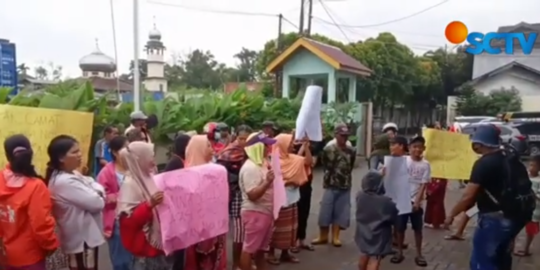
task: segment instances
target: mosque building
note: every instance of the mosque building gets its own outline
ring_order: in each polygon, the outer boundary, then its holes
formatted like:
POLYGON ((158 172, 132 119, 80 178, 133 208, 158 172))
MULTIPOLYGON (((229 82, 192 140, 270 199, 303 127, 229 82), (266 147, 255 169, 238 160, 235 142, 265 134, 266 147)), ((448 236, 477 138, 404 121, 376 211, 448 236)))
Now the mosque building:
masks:
MULTIPOLYGON (((79 61, 79 66, 82 72, 82 77, 79 79, 84 79, 90 81, 94 87, 96 94, 103 94, 118 89, 122 101, 128 102, 133 100, 133 85, 131 81, 121 79, 117 81, 117 68, 115 59, 107 55, 101 51, 96 40, 96 47, 93 52, 82 57, 79 61)), ((161 39, 161 34, 155 26, 149 33, 149 39, 145 46, 145 51, 147 55, 147 74, 142 83, 146 94, 150 93, 156 99, 162 99, 167 92, 168 88, 164 73, 165 64, 164 57, 165 47, 161 39)))

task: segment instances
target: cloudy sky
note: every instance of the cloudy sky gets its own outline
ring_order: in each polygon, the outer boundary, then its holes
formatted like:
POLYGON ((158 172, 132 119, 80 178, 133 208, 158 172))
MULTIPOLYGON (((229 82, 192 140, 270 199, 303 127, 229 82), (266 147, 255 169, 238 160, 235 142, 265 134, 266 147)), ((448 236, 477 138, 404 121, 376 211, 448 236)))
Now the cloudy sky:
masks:
MULTIPOLYGON (((281 14, 298 26, 300 0, 140 0, 140 35, 141 49, 148 36, 148 32, 153 26, 154 19, 168 49, 167 58, 172 54, 185 54, 195 49, 211 50, 219 61, 234 65, 233 55, 243 47, 260 50, 265 41, 277 37, 277 17, 265 16, 245 16, 196 11, 209 9, 274 14, 281 14)), ((95 49, 95 39, 99 40, 100 49, 114 58, 114 46, 112 28, 110 0, 0 0, 0 38, 9 39, 16 43, 18 62, 34 67, 52 62, 63 67, 65 77, 79 77, 78 60, 95 49)), ((314 10, 313 31, 341 41, 365 39, 386 31, 393 32, 400 41, 414 48, 417 53, 445 45, 444 28, 450 21, 461 20, 468 26, 470 31, 489 32, 501 25, 512 25, 521 21, 538 22, 539 0, 451 0, 422 14, 398 22, 363 28, 343 28, 345 35, 336 27, 323 22, 331 20, 317 0, 316 4, 314 10)), ((354 0, 324 0, 337 24, 358 26, 375 25, 404 17, 434 5, 443 0, 384 0, 376 1, 354 0)), ((121 73, 127 71, 129 62, 133 57, 133 0, 113 0, 117 33, 118 61, 121 73)), ((295 26, 284 22, 284 31, 296 31, 295 26)))

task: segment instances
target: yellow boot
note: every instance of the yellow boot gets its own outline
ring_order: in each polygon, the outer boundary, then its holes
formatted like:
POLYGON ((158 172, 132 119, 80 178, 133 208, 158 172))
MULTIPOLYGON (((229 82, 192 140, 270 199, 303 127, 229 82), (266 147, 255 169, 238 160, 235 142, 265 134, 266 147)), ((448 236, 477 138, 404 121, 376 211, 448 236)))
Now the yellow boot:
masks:
POLYGON ((312 244, 315 245, 320 245, 327 244, 328 242, 329 227, 320 227, 320 230, 319 237, 313 240, 312 239, 312 244))
POLYGON ((332 244, 336 247, 341 247, 342 245, 341 241, 340 240, 340 232, 341 230, 339 226, 335 225, 333 226, 332 227, 332 244))

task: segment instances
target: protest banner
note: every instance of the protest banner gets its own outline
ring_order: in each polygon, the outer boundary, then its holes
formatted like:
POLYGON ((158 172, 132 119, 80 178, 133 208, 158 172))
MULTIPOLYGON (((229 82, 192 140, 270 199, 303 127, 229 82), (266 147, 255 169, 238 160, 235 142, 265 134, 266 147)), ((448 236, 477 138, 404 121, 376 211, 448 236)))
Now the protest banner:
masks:
POLYGON ((322 102, 323 90, 321 86, 311 85, 307 87, 304 97, 302 101, 301 107, 296 120, 295 135, 295 139, 301 139, 307 135, 311 141, 322 141, 323 139, 321 121, 320 119, 321 115, 322 102))
POLYGON ((384 158, 384 166, 385 174, 383 180, 384 187, 386 196, 391 198, 394 203, 395 203, 400 215, 411 213, 412 210, 409 177, 407 162, 407 157, 405 156, 400 157, 386 156, 384 158))
MULTIPOLYGON (((11 135, 20 134, 26 135, 31 142, 34 154, 33 162, 38 173, 44 175, 46 166, 49 159, 47 152, 47 148, 51 140, 55 137, 62 134, 68 135, 74 137, 79 143, 82 154, 83 162, 83 166, 87 166, 90 152, 93 128, 93 120, 94 116, 92 113, 64 110, 37 108, 7 105, 0 105, 0 139, 2 142, 11 135)), ((0 168, 4 168, 7 162, 5 158, 4 148, 0 146, 0 168)))
POLYGON ((275 177, 273 183, 273 209, 274 219, 277 219, 281 208, 286 205, 287 198, 286 197, 285 185, 283 179, 280 162, 279 155, 279 150, 275 146, 271 154, 271 168, 274 172, 275 177))
POLYGON ((163 203, 156 207, 160 221, 163 248, 166 254, 170 254, 174 251, 186 248, 202 241, 227 233, 229 226, 228 208, 229 204, 229 190, 226 170, 223 166, 214 164, 207 164, 163 173, 154 176, 157 187, 165 193, 163 203))
POLYGON ((426 149, 424 152, 424 158, 429 161, 431 168, 431 177, 440 178, 455 180, 468 180, 474 163, 478 157, 477 155, 472 149, 469 135, 433 129, 425 129, 423 132, 423 136, 426 140, 426 149))

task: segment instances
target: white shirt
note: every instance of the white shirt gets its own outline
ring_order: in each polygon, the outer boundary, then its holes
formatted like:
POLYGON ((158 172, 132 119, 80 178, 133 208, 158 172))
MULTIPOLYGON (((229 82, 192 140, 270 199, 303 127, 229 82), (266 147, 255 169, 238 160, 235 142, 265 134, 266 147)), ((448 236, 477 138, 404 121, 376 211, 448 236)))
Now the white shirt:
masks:
POLYGON ((59 172, 52 177, 49 184, 49 188, 53 202, 53 215, 56 219, 59 230, 58 234, 62 249, 67 254, 81 253, 84 249, 84 244, 91 248, 97 247, 105 243, 103 232, 103 226, 102 213, 105 203, 103 196, 103 187, 96 182, 80 175, 63 172, 59 172))
POLYGON ((407 164, 409 175, 409 181, 411 200, 413 203, 415 200, 417 195, 420 191, 420 187, 424 184, 429 183, 431 176, 431 169, 430 165, 428 161, 424 159, 417 161, 413 160, 409 155, 407 158, 407 164))

